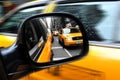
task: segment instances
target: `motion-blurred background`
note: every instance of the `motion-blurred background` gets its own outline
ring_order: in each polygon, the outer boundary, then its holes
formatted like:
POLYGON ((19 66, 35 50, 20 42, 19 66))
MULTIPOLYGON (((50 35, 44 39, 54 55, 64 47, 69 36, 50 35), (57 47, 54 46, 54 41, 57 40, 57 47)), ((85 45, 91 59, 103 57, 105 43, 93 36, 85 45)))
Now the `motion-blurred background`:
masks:
POLYGON ((24 3, 32 1, 37 1, 35 0, 0 0, 0 17, 1 17, 9 11, 19 5, 24 3))

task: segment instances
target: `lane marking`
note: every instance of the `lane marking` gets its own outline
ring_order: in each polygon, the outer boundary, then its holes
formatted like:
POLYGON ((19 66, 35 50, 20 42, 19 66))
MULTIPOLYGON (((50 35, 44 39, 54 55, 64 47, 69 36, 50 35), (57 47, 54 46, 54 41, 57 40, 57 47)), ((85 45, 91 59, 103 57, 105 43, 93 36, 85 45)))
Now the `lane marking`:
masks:
POLYGON ((52 47, 52 49, 61 49, 63 47, 52 47))
POLYGON ((64 49, 67 54, 71 57, 72 57, 72 56, 68 50, 64 49))
POLYGON ((58 39, 55 40, 58 42, 58 39))

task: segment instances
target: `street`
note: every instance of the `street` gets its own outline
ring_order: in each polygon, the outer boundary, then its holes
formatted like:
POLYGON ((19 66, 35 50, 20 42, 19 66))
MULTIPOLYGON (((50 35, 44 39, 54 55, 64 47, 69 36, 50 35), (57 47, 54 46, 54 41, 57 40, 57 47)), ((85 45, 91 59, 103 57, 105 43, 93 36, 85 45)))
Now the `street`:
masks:
POLYGON ((56 36, 54 36, 54 42, 52 44, 52 49, 54 56, 53 55, 53 60, 58 60, 68 58, 74 56, 79 55, 80 51, 81 51, 81 47, 77 46, 73 46, 64 48, 60 45, 58 41, 58 37, 56 36))

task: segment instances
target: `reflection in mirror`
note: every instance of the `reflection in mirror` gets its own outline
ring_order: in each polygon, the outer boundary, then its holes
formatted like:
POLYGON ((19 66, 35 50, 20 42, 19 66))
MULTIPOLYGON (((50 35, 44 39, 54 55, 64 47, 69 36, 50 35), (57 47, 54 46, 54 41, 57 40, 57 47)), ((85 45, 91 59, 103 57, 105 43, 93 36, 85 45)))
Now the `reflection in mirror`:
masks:
POLYGON ((81 26, 73 19, 68 17, 58 16, 48 16, 44 17, 38 17, 31 20, 29 20, 29 25, 33 26, 31 28, 31 30, 32 34, 30 35, 35 34, 29 39, 34 45, 33 44, 29 51, 29 54, 31 58, 34 62, 41 63, 45 62, 56 61, 68 58, 72 58, 71 57, 80 55, 81 51, 83 47, 83 40, 81 31, 79 27, 81 26), (34 27, 36 26, 36 25, 40 27, 38 28, 34 27), (37 24, 32 24, 33 22, 37 24))

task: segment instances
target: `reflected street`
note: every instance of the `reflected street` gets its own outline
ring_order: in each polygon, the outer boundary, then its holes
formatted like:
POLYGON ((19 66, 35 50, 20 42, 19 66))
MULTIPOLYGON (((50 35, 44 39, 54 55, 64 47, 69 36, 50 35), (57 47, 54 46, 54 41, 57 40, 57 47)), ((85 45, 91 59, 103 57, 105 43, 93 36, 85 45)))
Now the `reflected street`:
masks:
POLYGON ((56 60, 68 58, 74 56, 79 55, 79 54, 81 51, 81 47, 79 46, 74 46, 63 48, 58 41, 58 37, 56 36, 54 36, 54 42, 52 44, 52 49, 54 56, 53 55, 53 60, 56 60))

